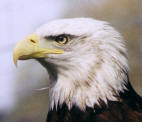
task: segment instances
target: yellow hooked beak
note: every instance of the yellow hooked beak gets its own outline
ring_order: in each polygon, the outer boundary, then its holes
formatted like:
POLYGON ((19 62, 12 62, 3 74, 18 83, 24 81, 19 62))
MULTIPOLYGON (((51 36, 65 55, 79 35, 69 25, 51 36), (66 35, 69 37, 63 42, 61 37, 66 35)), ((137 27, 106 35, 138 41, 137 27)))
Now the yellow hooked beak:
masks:
POLYGON ((17 67, 17 60, 24 60, 34 58, 47 58, 48 56, 48 54, 61 54, 65 52, 63 50, 49 49, 47 48, 49 47, 45 48, 40 48, 38 44, 38 36, 35 34, 32 35, 29 35, 29 36, 22 40, 17 43, 14 49, 13 56, 14 63, 17 67))

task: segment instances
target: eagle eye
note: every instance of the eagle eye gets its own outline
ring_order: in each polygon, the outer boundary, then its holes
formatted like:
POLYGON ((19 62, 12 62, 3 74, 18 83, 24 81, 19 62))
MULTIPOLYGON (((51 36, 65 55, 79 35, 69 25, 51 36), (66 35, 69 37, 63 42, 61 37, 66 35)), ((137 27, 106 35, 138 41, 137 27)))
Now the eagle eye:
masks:
POLYGON ((60 35, 56 37, 55 36, 55 41, 59 44, 67 44, 69 40, 69 37, 65 35, 60 35))

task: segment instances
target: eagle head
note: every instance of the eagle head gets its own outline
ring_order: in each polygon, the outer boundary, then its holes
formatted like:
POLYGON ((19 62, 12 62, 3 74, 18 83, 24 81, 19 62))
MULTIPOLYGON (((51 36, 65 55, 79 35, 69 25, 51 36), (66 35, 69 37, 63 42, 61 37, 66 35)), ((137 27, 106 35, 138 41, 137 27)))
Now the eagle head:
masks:
POLYGON ((121 90, 122 93, 126 89, 125 85, 128 79, 127 74, 128 71, 127 54, 124 41, 120 34, 112 27, 106 22, 93 19, 89 18, 74 18, 72 19, 61 19, 49 22, 47 24, 43 25, 36 30, 34 34, 30 35, 22 40, 15 46, 13 56, 15 64, 17 64, 17 60, 24 60, 33 58, 37 60, 47 69, 49 74, 50 88, 49 92, 50 98, 50 109, 66 103, 70 110, 72 106, 76 106, 83 110, 87 107, 93 107, 95 104, 100 105, 99 102, 101 100, 107 104, 108 100, 114 101, 118 100, 117 96, 121 90))

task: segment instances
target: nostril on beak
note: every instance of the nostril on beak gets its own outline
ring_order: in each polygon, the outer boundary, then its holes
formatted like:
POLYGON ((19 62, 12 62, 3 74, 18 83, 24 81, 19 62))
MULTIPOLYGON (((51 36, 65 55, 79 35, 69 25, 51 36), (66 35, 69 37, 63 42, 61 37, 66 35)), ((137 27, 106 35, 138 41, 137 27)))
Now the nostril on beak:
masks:
POLYGON ((29 40, 33 43, 37 43, 32 39, 29 40))

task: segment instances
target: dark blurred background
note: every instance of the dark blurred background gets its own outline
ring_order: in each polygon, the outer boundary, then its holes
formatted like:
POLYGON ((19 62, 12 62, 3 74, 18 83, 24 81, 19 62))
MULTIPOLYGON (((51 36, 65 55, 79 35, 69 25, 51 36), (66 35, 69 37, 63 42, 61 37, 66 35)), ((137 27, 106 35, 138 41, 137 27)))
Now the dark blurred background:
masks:
POLYGON ((39 64, 35 61, 31 60, 25 61, 19 63, 20 66, 16 69, 13 63, 12 54, 13 48, 17 41, 35 30, 38 26, 42 24, 57 18, 87 17, 90 17, 102 20, 107 21, 119 31, 125 39, 127 43, 128 50, 129 56, 130 74, 130 80, 136 91, 142 96, 142 0, 74 0, 70 1, 64 0, 37 0, 39 1, 31 0, 20 0, 22 1, 14 0, 6 0, 0 2, 0 37, 1 41, 0 48, 0 60, 1 64, 0 77, 0 122, 41 122, 45 121, 48 110, 48 90, 40 91, 34 91, 36 89, 48 86, 48 75, 44 68, 39 64))

